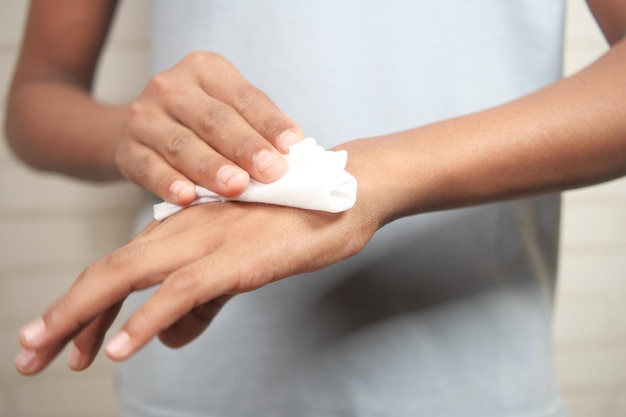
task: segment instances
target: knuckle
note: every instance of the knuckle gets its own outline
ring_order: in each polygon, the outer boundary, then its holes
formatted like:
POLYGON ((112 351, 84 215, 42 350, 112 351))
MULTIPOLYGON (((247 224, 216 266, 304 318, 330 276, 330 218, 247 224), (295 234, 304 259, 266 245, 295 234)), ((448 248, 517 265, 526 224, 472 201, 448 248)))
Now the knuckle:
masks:
POLYGON ((193 141, 193 137, 187 132, 180 132, 170 137, 166 142, 166 151, 169 156, 174 157, 178 156, 184 149, 188 148, 188 145, 193 141))
POLYGON ((231 114, 232 110, 225 106, 220 106, 216 108, 211 110, 199 118, 200 124, 200 128, 205 135, 214 131, 218 128, 226 123, 231 114))
POLYGON ((142 118, 146 113, 147 112, 145 104, 140 100, 139 100, 132 102, 129 106, 129 119, 133 120, 136 119, 142 118))
POLYGON ((145 101, 141 100, 137 100, 129 105, 127 117, 122 127, 122 138, 137 137, 141 137, 146 125, 153 122, 154 116, 153 111, 145 101))
POLYGON ((223 60, 222 56, 214 52, 202 51, 195 51, 188 54, 183 60, 184 64, 189 64, 193 66, 204 66, 212 64, 223 60))
POLYGON ((250 263, 243 263, 239 266, 239 270, 236 277, 232 282, 229 292, 239 293, 240 292, 246 292, 260 287, 270 280, 271 272, 267 269, 258 265, 250 263))
MULTIPOLYGON (((153 242, 150 240, 134 239, 133 241, 117 249, 109 255, 94 262, 84 270, 79 279, 84 280, 91 279, 88 277, 114 276, 119 277, 124 276, 128 276, 128 271, 135 271, 138 260, 144 258, 153 248, 153 242)), ((126 279, 118 281, 120 290, 130 293, 130 292, 144 289, 154 284, 159 279, 158 275, 139 275, 130 279, 126 279)))
POLYGON ((211 158, 204 158, 198 162, 196 168, 197 175, 201 178, 212 178, 214 171, 215 167, 211 158))
POLYGON ((189 273, 181 273, 167 281, 168 284, 167 287, 170 292, 177 294, 191 294, 195 293, 199 286, 199 281, 193 274, 189 273))
POLYGON ((263 92, 256 88, 251 87, 246 89, 238 95, 235 101, 235 107, 242 112, 253 110, 263 104, 268 102, 269 98, 263 92))
POLYGON ((280 134, 287 130, 294 130, 295 126, 284 119, 279 117, 270 117, 264 121, 263 126, 263 132, 265 137, 270 138, 276 138, 280 134))
POLYGON ((132 322, 127 323, 126 330, 131 336, 140 333, 147 328, 152 328, 152 326, 156 326, 160 328, 162 326, 158 326, 159 322, 152 311, 144 306, 144 308, 141 308, 136 311, 131 318, 132 318, 132 322))
POLYGON ((90 266, 86 268, 82 275, 86 278, 93 275, 94 276, 104 271, 108 273, 117 274, 131 267, 131 265, 135 258, 135 254, 130 249, 128 245, 126 245, 119 248, 109 255, 91 264, 90 266))
POLYGON ((184 273, 179 273, 171 277, 164 281, 160 290, 167 299, 174 301, 178 306, 181 312, 187 312, 201 303, 203 292, 203 279, 192 272, 188 270, 184 273))
POLYGON ((255 152, 256 154, 256 148, 249 146, 254 143, 253 138, 238 142, 234 142, 233 145, 234 145, 233 150, 234 159, 237 160, 252 159, 255 152))
POLYGON ((163 282, 162 290, 166 292, 168 298, 178 299, 180 304, 184 304, 188 310, 201 304, 207 292, 211 286, 207 278, 207 271, 201 266, 196 264, 192 264, 173 274, 163 282))
POLYGON ((149 81, 147 86, 147 90, 154 93, 158 95, 164 94, 168 92, 172 89, 172 81, 170 77, 167 72, 163 72, 153 76, 149 81))

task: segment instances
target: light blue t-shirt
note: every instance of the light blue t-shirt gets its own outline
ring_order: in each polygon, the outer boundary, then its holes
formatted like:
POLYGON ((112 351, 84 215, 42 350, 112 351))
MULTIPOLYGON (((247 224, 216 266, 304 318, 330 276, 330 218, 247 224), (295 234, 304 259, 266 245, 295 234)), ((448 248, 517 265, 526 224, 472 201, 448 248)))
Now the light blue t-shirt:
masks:
MULTIPOLYGON (((241 417, 292 416, 565 417, 554 376, 551 339, 552 298, 555 281, 560 199, 554 195, 404 218, 382 228, 361 254, 318 272, 289 278, 232 299, 200 338, 180 350, 170 350, 156 341, 120 367, 118 381, 123 417, 241 417)), ((329 1, 269 0, 159 1, 153 3, 154 72, 165 70, 193 50, 217 51, 235 64, 246 78, 264 91, 311 136, 327 147, 355 138, 389 133, 497 105, 541 88, 561 77, 563 2, 558 0, 329 1)), ((142 294, 129 302, 136 307, 148 294, 142 294)))

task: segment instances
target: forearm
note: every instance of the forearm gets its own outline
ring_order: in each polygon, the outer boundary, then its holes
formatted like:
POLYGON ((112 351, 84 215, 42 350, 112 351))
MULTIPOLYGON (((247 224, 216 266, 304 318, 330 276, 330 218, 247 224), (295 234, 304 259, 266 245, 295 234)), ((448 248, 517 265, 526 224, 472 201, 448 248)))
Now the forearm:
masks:
POLYGON ((7 136, 12 148, 26 162, 35 168, 59 172, 80 178, 99 181, 122 178, 114 162, 115 146, 121 132, 124 114, 127 110, 125 106, 108 107, 94 101, 88 92, 70 84, 59 81, 37 80, 20 85, 11 93, 6 123, 7 136))
POLYGON ((116 0, 67 0, 56 2, 41 0, 31 0, 23 40, 8 99, 5 126, 7 138, 11 146, 20 157, 35 168, 65 173, 77 177, 96 180, 106 180, 120 177, 113 160, 113 152, 120 133, 124 107, 110 108, 97 103, 90 95, 97 62, 116 7, 116 0))
POLYGON ((579 74, 513 102, 481 112, 433 124, 381 138, 359 140, 345 145, 351 155, 348 169, 359 178, 360 194, 384 222, 410 214, 460 207, 579 187, 615 178, 626 174, 626 108, 623 101, 626 96, 626 42, 622 41, 600 60, 579 74))

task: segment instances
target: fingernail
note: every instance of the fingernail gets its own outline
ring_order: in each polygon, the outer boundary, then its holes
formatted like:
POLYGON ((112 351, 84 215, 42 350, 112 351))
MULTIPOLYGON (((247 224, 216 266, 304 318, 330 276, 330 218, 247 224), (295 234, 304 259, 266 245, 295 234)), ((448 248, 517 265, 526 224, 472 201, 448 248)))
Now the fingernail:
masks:
POLYGON ((223 165, 218 171, 218 180, 226 185, 237 176, 237 180, 242 174, 245 175, 247 181, 248 174, 243 170, 237 167, 230 165, 223 165))
POLYGON ((286 152, 288 151, 290 146, 296 144, 302 140, 301 136, 295 132, 290 130, 287 130, 279 135, 276 142, 277 146, 282 150, 286 152))
POLYGON ((72 369, 77 370, 81 368, 81 367, 83 356, 79 349, 75 346, 72 346, 69 352, 67 362, 68 366, 72 369))
POLYGON ((256 167, 259 172, 263 173, 269 168, 276 162, 282 158, 280 155, 270 152, 266 150, 263 150, 257 154, 254 159, 254 163, 256 167))
POLYGON ((26 343, 34 345, 38 343, 45 333, 46 329, 45 323, 41 317, 33 320, 21 328, 20 333, 23 339, 26 343))
POLYGON ((195 186, 185 181, 180 180, 176 180, 171 184, 170 188, 170 192, 179 198, 191 197, 195 196, 195 186))
POLYGON ((34 362, 36 355, 35 351, 29 350, 23 350, 17 354, 14 360, 16 366, 19 371, 24 372, 28 372, 31 368, 34 362))
POLYGON ((130 337, 124 330, 113 337, 108 343, 105 349, 109 355, 115 358, 121 358, 126 356, 131 350, 130 337))

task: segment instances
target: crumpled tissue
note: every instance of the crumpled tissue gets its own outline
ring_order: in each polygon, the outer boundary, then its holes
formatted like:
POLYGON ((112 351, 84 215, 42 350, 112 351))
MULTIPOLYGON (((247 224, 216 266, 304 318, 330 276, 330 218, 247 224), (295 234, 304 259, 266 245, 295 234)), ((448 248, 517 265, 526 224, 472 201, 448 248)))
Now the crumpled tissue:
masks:
MULTIPOLYGON (((284 156, 287 163, 287 169, 281 178, 272 183, 264 184, 252 179, 246 190, 238 196, 230 198, 220 195, 200 186, 196 186, 197 198, 189 206, 205 203, 234 201, 263 203, 336 213, 347 210, 353 206, 356 200, 357 186, 356 178, 346 171, 347 151, 328 151, 317 144, 314 138, 307 138, 290 147, 288 154, 284 156)), ((162 202, 153 206, 155 220, 162 220, 188 206, 181 206, 166 202, 162 202)))

